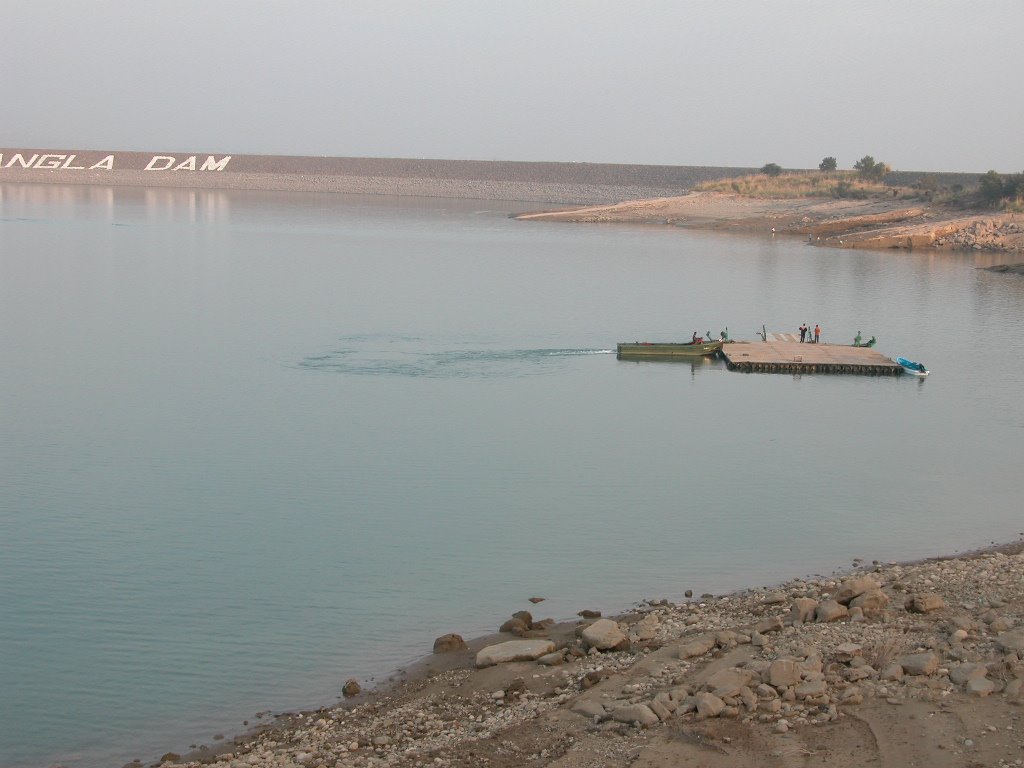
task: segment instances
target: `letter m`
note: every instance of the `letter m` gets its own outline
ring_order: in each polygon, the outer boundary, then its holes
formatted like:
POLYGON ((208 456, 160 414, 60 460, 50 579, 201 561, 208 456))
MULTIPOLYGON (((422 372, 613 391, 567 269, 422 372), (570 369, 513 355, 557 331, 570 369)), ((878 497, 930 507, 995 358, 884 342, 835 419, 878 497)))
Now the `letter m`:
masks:
POLYGON ((222 171, 226 167, 232 156, 226 156, 218 162, 214 156, 208 156, 200 168, 201 171, 222 171))

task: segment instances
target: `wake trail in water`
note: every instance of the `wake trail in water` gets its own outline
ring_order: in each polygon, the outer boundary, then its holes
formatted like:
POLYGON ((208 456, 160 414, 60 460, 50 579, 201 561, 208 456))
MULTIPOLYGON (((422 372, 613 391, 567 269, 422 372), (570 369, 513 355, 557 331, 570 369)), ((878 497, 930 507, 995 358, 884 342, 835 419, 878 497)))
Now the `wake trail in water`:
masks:
MULTIPOLYGON (((296 367, 308 370, 351 375, 446 378, 491 378, 549 374, 562 370, 572 358, 585 356, 615 354, 613 349, 567 348, 514 349, 479 349, 434 351, 418 349, 388 348, 379 344, 357 343, 351 346, 346 345, 322 354, 308 356, 299 362, 296 367)), ((372 337, 348 337, 347 342, 383 341, 372 337)), ((420 339, 390 337, 387 341, 412 342, 420 339)))

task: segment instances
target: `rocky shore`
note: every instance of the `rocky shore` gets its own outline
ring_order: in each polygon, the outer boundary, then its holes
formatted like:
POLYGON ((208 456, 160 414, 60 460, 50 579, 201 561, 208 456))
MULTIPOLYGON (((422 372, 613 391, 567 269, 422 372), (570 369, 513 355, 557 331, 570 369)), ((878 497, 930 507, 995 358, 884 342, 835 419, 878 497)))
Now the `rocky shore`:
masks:
POLYGON ((455 633, 438 639, 432 656, 384 691, 357 694, 358 682, 349 681, 346 701, 332 707, 285 716, 215 752, 164 756, 164 767, 214 764, 229 768, 333 768, 457 766, 657 767, 662 766, 1018 766, 1024 763, 1024 547, 1020 542, 980 553, 907 564, 857 563, 845 577, 790 581, 775 588, 696 598, 685 594, 642 603, 632 612, 609 620, 583 610, 578 622, 554 623, 522 610, 503 624, 499 635, 465 644, 455 633))
POLYGON ((524 214, 517 218, 538 221, 647 223, 699 229, 796 235, 817 246, 874 249, 932 249, 993 252, 1019 256, 1024 253, 1024 215, 1015 213, 974 212, 897 197, 878 197, 861 200, 816 198, 762 199, 718 192, 695 192, 680 196, 628 201, 615 204, 524 214))

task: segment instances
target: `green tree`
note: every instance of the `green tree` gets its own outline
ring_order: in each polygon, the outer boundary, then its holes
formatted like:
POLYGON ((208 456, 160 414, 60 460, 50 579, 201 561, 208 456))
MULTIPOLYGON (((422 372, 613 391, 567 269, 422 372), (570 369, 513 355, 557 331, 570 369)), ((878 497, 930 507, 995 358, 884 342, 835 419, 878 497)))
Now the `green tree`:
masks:
POLYGON ((982 199, 987 203, 994 204, 1001 200, 1006 194, 1003 178, 998 172, 991 170, 979 178, 979 193, 982 199))
POLYGON ((819 165, 819 170, 826 172, 837 170, 837 161, 835 157, 829 156, 823 159, 819 165))
POLYGON ((1024 172, 1005 177, 1003 183, 1005 196, 1011 198, 1017 198, 1024 197, 1024 172))
POLYGON ((773 177, 780 175, 782 172, 782 167, 775 163, 768 163, 761 168, 760 172, 768 176, 773 177))
POLYGON ((884 178, 884 176, 891 172, 891 167, 885 163, 879 162, 874 164, 870 171, 867 175, 873 179, 880 180, 884 178))
POLYGON ((870 176, 876 164, 876 163, 873 157, 869 155, 866 155, 854 164, 854 169, 858 171, 865 176, 870 176))

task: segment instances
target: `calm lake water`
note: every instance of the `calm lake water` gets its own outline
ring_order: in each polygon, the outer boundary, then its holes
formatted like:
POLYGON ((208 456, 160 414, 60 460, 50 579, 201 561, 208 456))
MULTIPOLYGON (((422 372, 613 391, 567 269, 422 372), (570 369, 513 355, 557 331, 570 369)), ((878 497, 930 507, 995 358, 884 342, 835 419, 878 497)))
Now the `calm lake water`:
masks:
POLYGON ((976 270, 996 257, 816 249, 794 239, 714 235, 658 226, 572 225, 511 221, 514 203, 6 184, 0 192, 0 765, 106 768, 240 732, 256 713, 332 703, 348 677, 379 678, 426 652, 438 634, 490 632, 535 594, 549 598, 533 612, 562 619, 585 607, 614 612, 639 599, 731 590, 846 567, 854 557, 887 560, 942 554, 1017 537, 1022 528, 1020 454, 1024 439, 1024 279, 976 270), (825 342, 849 343, 857 331, 878 336, 878 351, 926 362, 929 379, 730 374, 721 362, 635 364, 615 360, 616 341, 678 339, 727 326, 734 337, 752 339, 756 328, 793 332, 802 322, 822 324, 825 342))

